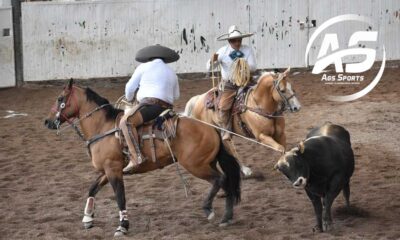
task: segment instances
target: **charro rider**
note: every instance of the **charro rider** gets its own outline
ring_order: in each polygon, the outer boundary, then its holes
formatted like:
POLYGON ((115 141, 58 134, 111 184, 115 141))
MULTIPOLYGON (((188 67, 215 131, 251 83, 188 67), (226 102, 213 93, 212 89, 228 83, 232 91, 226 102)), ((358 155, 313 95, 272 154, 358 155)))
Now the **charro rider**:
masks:
MULTIPOLYGON (((254 55, 253 49, 249 46, 242 44, 242 38, 253 36, 253 33, 243 33, 234 25, 229 27, 228 33, 224 34, 217 38, 218 41, 228 40, 228 44, 220 48, 207 63, 207 69, 211 70, 212 66, 216 67, 219 63, 221 67, 221 76, 222 80, 220 85, 218 87, 221 95, 218 107, 218 125, 227 130, 231 130, 230 112, 238 89, 232 79, 232 65, 237 58, 244 58, 249 66, 251 72, 256 71, 256 61, 254 55)), ((231 137, 229 132, 223 131, 222 136, 223 140, 230 140, 231 137)))
POLYGON ((129 172, 138 164, 142 163, 144 159, 138 144, 138 136, 136 128, 145 122, 155 119, 161 113, 165 110, 173 107, 173 102, 179 98, 179 87, 177 75, 167 64, 179 60, 179 55, 174 51, 166 47, 159 45, 154 45, 143 48, 136 53, 136 61, 141 62, 126 85, 125 90, 125 96, 128 101, 134 100, 136 90, 136 99, 140 105, 127 112, 121 120, 120 126, 125 138, 131 155, 129 164, 124 168, 123 172, 129 172))

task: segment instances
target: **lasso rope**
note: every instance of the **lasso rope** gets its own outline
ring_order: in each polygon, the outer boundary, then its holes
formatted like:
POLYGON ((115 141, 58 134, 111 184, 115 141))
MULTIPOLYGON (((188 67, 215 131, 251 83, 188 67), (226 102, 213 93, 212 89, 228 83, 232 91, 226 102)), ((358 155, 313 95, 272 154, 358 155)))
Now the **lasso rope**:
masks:
POLYGON ((164 142, 165 142, 170 153, 173 161, 175 163, 176 169, 177 172, 180 177, 181 180, 184 187, 185 193, 186 198, 188 198, 188 193, 190 190, 190 186, 186 180, 183 176, 183 175, 180 170, 178 163, 178 161, 176 160, 169 142, 169 140, 165 132, 166 131, 161 132, 163 133, 164 142))
MULTIPOLYGON (((219 86, 220 82, 220 77, 218 76, 217 78, 215 75, 214 64, 214 60, 213 58, 209 61, 211 61, 211 76, 213 87, 212 85, 213 89, 217 86, 219 86), (215 80, 217 80, 217 85, 215 84, 215 80)), ((217 64, 217 72, 219 72, 220 71, 218 62, 217 64)), ((215 90, 214 92, 214 96, 215 98, 217 97, 216 94, 217 94, 215 90)))
POLYGON ((231 77, 232 79, 234 84, 240 87, 244 87, 245 86, 249 83, 250 79, 250 68, 245 59, 243 58, 238 58, 233 62, 232 67, 231 77))
POLYGON ((281 153, 283 153, 282 151, 272 146, 259 142, 258 141, 241 135, 218 126, 199 119, 197 119, 193 117, 187 116, 183 114, 178 114, 179 116, 188 118, 199 122, 212 127, 219 130, 228 132, 231 134, 244 139, 260 145, 271 149, 281 153))

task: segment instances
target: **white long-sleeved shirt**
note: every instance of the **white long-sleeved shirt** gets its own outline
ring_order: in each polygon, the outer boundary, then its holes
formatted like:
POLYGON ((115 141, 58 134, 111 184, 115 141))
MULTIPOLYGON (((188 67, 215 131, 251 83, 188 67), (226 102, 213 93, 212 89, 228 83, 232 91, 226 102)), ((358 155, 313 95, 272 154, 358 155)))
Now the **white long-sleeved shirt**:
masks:
MULTIPOLYGON (((221 75, 222 79, 227 81, 232 78, 231 77, 231 71, 232 71, 231 67, 233 63, 233 61, 229 55, 234 50, 229 44, 227 45, 222 47, 217 51, 218 57, 217 61, 214 61, 214 70, 220 63, 221 69, 221 75)), ((254 55, 254 53, 251 47, 242 44, 239 50, 244 54, 244 58, 245 58, 250 68, 251 73, 257 69, 256 61, 254 55)), ((207 65, 207 70, 210 71, 212 66, 211 65, 211 60, 208 60, 207 65)))
POLYGON ((160 59, 155 59, 149 62, 141 64, 137 67, 129 81, 127 83, 125 89, 125 96, 128 101, 132 101, 136 90, 139 87, 136 97, 139 102, 144 98, 149 97, 156 98, 172 104, 180 97, 179 88, 178 78, 174 71, 166 64, 160 59))

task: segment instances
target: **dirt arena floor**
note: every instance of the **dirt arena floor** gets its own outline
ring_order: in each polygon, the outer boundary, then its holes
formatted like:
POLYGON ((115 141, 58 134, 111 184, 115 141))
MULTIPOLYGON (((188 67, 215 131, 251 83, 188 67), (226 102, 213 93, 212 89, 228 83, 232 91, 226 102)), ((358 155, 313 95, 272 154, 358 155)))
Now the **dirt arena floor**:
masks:
MULTIPOLYGON (((304 191, 294 189, 285 177, 272 169, 280 154, 258 145, 235 138, 241 159, 257 173, 242 183, 242 203, 235 208, 235 224, 224 228, 217 227, 222 214, 225 200, 216 197, 215 206, 217 216, 211 223, 206 220, 201 209, 202 202, 211 185, 184 172, 184 176, 190 183, 191 195, 186 199, 182 184, 174 166, 144 174, 125 177, 127 205, 131 228, 126 238, 131 239, 234 240, 249 239, 400 239, 400 133, 400 69, 398 63, 387 67, 380 82, 369 94, 358 100, 346 103, 330 102, 322 97, 329 91, 344 92, 350 86, 341 86, 336 89, 322 84, 319 76, 312 76, 309 72, 293 70, 292 81, 303 107, 299 113, 286 113, 288 149, 292 147, 305 137, 309 129, 329 121, 343 125, 350 131, 356 163, 355 171, 351 181, 351 209, 345 209, 343 195, 339 195, 333 206, 334 229, 327 233, 312 233, 315 222, 312 206, 304 191)), ((28 84, 21 88, 0 89, 0 239, 111 239, 118 223, 118 209, 112 189, 108 184, 96 197, 95 228, 84 230, 81 221, 89 186, 97 175, 90 163, 84 145, 70 128, 60 136, 44 127, 43 121, 62 87, 58 84, 28 84), (4 119, 9 110, 27 114, 4 119)), ((118 80, 80 82, 83 86, 88 86, 114 102, 123 93, 124 81, 118 80)), ((206 91, 211 85, 211 80, 181 81, 181 97, 176 106, 178 110, 183 110, 186 101, 192 96, 206 91)), ((367 73, 371 80, 379 70, 375 68, 367 73)))

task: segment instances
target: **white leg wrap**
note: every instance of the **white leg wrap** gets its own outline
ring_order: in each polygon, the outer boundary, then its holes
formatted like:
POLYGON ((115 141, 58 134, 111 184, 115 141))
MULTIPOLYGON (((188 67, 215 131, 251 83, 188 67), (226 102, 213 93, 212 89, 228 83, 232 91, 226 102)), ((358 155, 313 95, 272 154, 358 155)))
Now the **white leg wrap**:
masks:
POLYGON ((127 210, 122 210, 124 211, 120 211, 119 214, 120 217, 120 221, 127 220, 128 220, 127 210))
POLYGON ((215 212, 213 211, 208 215, 207 220, 212 221, 210 220, 214 219, 215 215, 215 212))
POLYGON ((252 174, 252 170, 250 168, 243 165, 242 164, 241 169, 242 173, 246 176, 250 176, 252 174))
POLYGON ((84 212, 84 216, 82 222, 84 223, 91 222, 93 221, 94 207, 94 197, 89 197, 87 200, 84 212))

